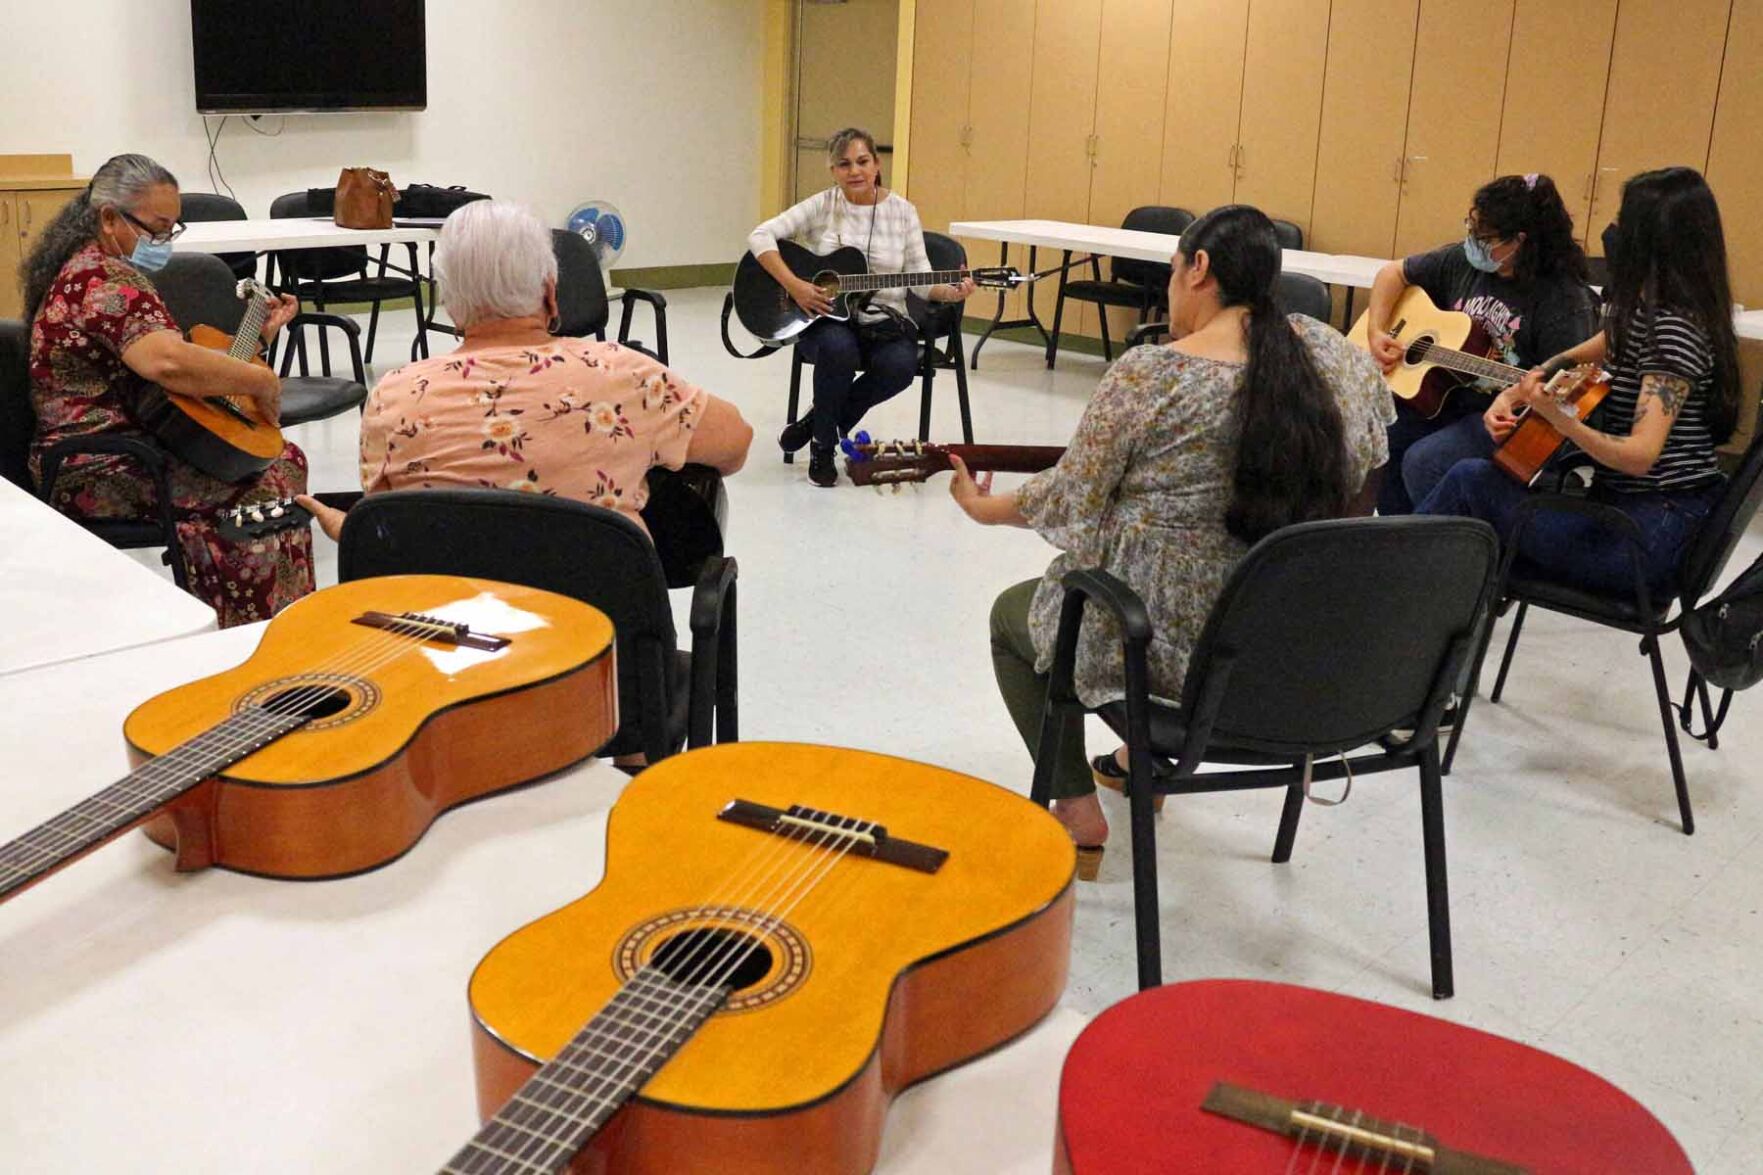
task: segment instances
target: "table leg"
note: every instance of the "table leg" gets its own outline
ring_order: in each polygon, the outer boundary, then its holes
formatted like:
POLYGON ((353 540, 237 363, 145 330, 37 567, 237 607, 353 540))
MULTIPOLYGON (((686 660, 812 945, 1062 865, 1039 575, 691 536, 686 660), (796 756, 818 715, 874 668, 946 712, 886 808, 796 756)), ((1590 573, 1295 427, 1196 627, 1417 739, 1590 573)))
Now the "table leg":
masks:
MULTIPOLYGON (((1050 342, 1048 331, 1038 318, 1033 298, 1032 285, 1027 288, 1027 317, 1003 321, 1006 291, 1000 289, 996 309, 992 319, 974 346, 970 362, 971 369, 977 370, 979 355, 986 341, 999 329, 1007 329, 1023 326, 1034 326, 1045 344, 1050 342)), ((1037 249, 1031 244, 1028 254, 1028 272, 1032 274, 1035 270, 1037 249)), ((1009 242, 1000 242, 1000 266, 1007 265, 1009 242)))
POLYGON ((1350 330, 1354 321, 1354 301, 1356 291, 1354 287, 1349 285, 1346 289, 1344 304, 1343 332, 1350 330))

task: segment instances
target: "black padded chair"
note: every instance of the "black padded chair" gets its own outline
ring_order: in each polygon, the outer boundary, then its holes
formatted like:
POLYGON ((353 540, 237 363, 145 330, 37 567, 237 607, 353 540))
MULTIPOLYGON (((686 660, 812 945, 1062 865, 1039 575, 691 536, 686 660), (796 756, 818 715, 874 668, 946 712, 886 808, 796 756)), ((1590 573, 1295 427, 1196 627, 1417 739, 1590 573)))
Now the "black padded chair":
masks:
MULTIPOLYGON (((1518 605, 1489 701, 1500 702, 1527 613, 1534 606, 1640 636, 1640 651, 1649 659, 1683 832, 1693 835, 1694 819, 1674 718, 1681 718, 1688 730, 1692 702, 1699 700, 1705 722, 1713 724, 1706 685, 1693 677, 1681 711, 1675 710, 1661 655, 1660 639, 1678 629, 1685 615, 1712 591, 1737 543, 1763 503, 1763 441, 1752 442, 1717 503, 1683 555, 1674 584, 1659 599, 1650 591, 1644 574, 1640 530, 1625 514, 1602 502, 1575 494, 1536 494, 1522 503, 1505 542, 1497 599, 1499 613, 1518 605), (1537 514, 1555 510, 1596 518, 1631 551, 1634 571, 1633 593, 1603 595, 1555 583, 1516 562, 1519 537, 1537 514)), ((1445 771, 1449 769, 1470 710, 1471 698, 1462 699, 1444 761, 1445 771)), ((1477 675, 1492 635, 1490 622, 1477 653, 1477 675)))
MULTIPOLYGON (((1278 280, 1279 285, 1277 297, 1282 308, 1288 313, 1301 313, 1328 324, 1332 311, 1332 303, 1327 285, 1314 277, 1292 273, 1280 273, 1278 280)), ((1160 341, 1167 337, 1169 324, 1165 320, 1141 325, 1127 337, 1123 350, 1128 350, 1138 345, 1160 341)))
MULTIPOLYGON (((592 245, 577 233, 553 229, 553 245, 558 263, 557 294, 560 324, 555 333, 562 336, 591 337, 604 341, 610 318, 610 303, 603 275, 592 245)), ((626 287, 620 295, 623 306, 617 340, 622 345, 635 347, 655 357, 665 365, 669 362, 666 297, 660 292, 626 287), (630 337, 634 310, 639 302, 650 306, 656 331, 656 345, 653 349, 630 337)))
MULTIPOLYGON (((1104 359, 1112 361, 1113 355, 1105 308, 1118 307, 1136 310, 1141 328, 1149 319, 1152 312, 1165 306, 1170 265, 1123 258, 1111 259, 1111 280, 1102 280, 1099 258, 1090 258, 1093 277, 1089 280, 1068 280, 1069 270, 1062 270, 1053 320, 1046 347, 1046 365, 1053 368, 1057 355, 1064 305, 1068 299, 1094 303, 1103 309, 1099 316, 1104 359)), ((1180 207, 1144 206, 1131 210, 1123 220, 1121 228, 1179 236, 1196 217, 1180 207)), ((1063 254, 1063 264, 1070 266, 1070 250, 1063 254)))
POLYGON ((1068 573, 1032 790, 1036 802, 1047 803, 1062 716, 1083 708, 1074 691, 1073 671, 1086 602, 1111 615, 1124 641, 1125 698, 1096 711, 1129 748, 1128 778, 1139 983, 1142 990, 1162 982, 1153 810, 1154 795, 1280 787, 1287 790, 1272 855, 1276 864, 1289 859, 1309 783, 1413 767, 1419 776, 1434 998, 1454 993, 1437 729, 1459 672, 1470 657, 1494 587, 1498 543, 1491 528, 1475 519, 1416 518, 1320 521, 1286 528, 1258 542, 1234 571, 1212 610, 1190 659, 1178 707, 1150 699, 1146 656, 1153 633, 1144 603, 1125 583, 1098 569, 1068 573), (1235 764, 1241 770, 1199 774, 1204 763, 1235 764))
POLYGON ((339 544, 339 581, 394 574, 456 574, 517 583, 574 597, 597 607, 610 618, 616 630, 621 723, 617 734, 599 753, 604 756, 643 752, 652 765, 686 745, 693 748, 737 739, 736 561, 722 555, 705 560, 691 599, 691 652, 678 651, 664 572, 649 536, 619 513, 567 499, 502 490, 406 490, 366 496, 349 511, 339 544))
POLYGON ((1294 222, 1273 218, 1272 222, 1277 239, 1281 248, 1286 249, 1302 250, 1304 246, 1304 234, 1302 228, 1294 222))
MULTIPOLYGON (((399 272, 389 264, 389 245, 380 246, 376 274, 369 275, 369 254, 365 246, 342 246, 318 249, 287 250, 273 254, 276 287, 312 303, 322 313, 329 304, 367 302, 371 307, 365 346, 366 360, 371 363, 381 305, 388 300, 412 298, 418 328, 415 348, 426 354, 426 316, 416 243, 408 244, 408 271, 399 272)), ((277 197, 271 204, 270 217, 277 219, 295 219, 329 215, 332 207, 323 200, 313 201, 313 192, 334 194, 334 188, 298 191, 277 197)), ((327 376, 330 370, 328 344, 320 335, 321 366, 327 376)))
MULTIPOLYGON (((962 324, 965 304, 933 302, 909 290, 907 297, 908 312, 919 331, 918 371, 921 384, 919 440, 928 442, 936 371, 944 370, 955 372, 963 443, 974 444, 962 324)), ((927 256, 934 270, 955 270, 968 265, 964 246, 948 235, 927 230, 923 231, 927 256)), ((803 368, 812 365, 798 348, 792 348, 791 372, 786 424, 794 423, 799 417, 803 368)), ((794 453, 784 453, 784 462, 794 463, 794 453)))
POLYGON ((121 454, 133 457, 155 482, 157 513, 151 520, 72 520, 118 549, 163 549, 162 561, 168 566, 178 587, 188 589, 188 576, 176 534, 169 481, 169 454, 146 435, 106 434, 70 439, 53 446, 43 457, 41 492, 30 476, 28 461, 36 424, 28 367, 29 333, 25 324, 16 320, 0 320, 0 474, 22 489, 51 503, 62 462, 70 457, 87 454, 121 454))
MULTIPOLYGON (((242 205, 232 198, 215 194, 195 192, 181 193, 181 219, 189 223, 227 221, 241 221, 249 219, 242 205)), ((218 254, 237 279, 252 278, 257 274, 257 254, 252 252, 218 254)))
MULTIPOLYGON (((360 408, 368 394, 359 341, 360 327, 352 320, 335 314, 302 312, 286 326, 289 341, 282 354, 282 426, 288 427, 360 408), (342 330, 351 357, 353 378, 287 374, 296 356, 304 372, 306 368, 305 330, 309 327, 321 331, 342 330)), ((237 296, 232 272, 213 254, 179 253, 154 277, 154 284, 180 328, 186 330, 203 323, 230 334, 237 331, 245 306, 237 296)))

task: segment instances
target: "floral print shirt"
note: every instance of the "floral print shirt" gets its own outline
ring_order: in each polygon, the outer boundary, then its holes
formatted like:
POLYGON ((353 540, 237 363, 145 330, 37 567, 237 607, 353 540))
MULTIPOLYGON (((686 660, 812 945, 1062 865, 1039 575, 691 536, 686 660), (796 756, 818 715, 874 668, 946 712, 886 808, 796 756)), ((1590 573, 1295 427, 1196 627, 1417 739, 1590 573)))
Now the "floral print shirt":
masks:
POLYGON ((562 496, 621 511, 642 526, 638 513, 647 500, 646 472, 655 465, 676 469, 683 465, 694 427, 709 397, 639 350, 587 339, 560 338, 541 346, 486 348, 426 359, 394 370, 380 380, 364 405, 360 453, 362 486, 369 493, 406 488, 457 487, 503 488, 562 496))
MULTIPOLYGON (((1033 528, 1059 550, 1036 591, 1028 617, 1041 673, 1050 671, 1062 598, 1061 577, 1071 569, 1101 567, 1124 581, 1145 600, 1155 633, 1148 655, 1151 693, 1178 703, 1190 655, 1214 602, 1248 546, 1225 529, 1241 423, 1237 395, 1245 368, 1239 363, 1184 355, 1170 347, 1142 346, 1127 352, 1104 376, 1060 462, 1017 489, 1017 506, 1033 528)), ((1386 425, 1395 418, 1393 399, 1373 360, 1332 328, 1305 315, 1289 317, 1339 404, 1354 486, 1388 459, 1386 425)), ((1118 628, 1111 617, 1095 609, 1083 625, 1076 665, 1076 689, 1087 706, 1123 698, 1124 670, 1118 628)))

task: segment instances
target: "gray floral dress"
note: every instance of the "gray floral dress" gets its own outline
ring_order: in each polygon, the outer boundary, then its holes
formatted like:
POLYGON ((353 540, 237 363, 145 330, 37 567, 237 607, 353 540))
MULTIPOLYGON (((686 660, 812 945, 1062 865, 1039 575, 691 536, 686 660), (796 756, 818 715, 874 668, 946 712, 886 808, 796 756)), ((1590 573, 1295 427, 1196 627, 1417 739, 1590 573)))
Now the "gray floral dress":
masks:
MULTIPOLYGON (((1244 369, 1241 363, 1184 355, 1169 347, 1144 346, 1130 351, 1113 365, 1099 386, 1060 462, 1017 489, 1017 506, 1034 530, 1062 552, 1050 564, 1033 598, 1029 618, 1040 674, 1049 671, 1062 596, 1059 578, 1071 569, 1101 567, 1129 584, 1145 601, 1155 632, 1148 659, 1152 694, 1173 701, 1179 698, 1188 660, 1213 603, 1248 546, 1225 529, 1240 427, 1238 396, 1244 369)), ((1391 396, 1370 356, 1316 319, 1294 314, 1289 319, 1339 400, 1354 485, 1387 460, 1386 427, 1396 417, 1391 396)), ((1083 627, 1076 666, 1076 688, 1085 705, 1094 706, 1123 697, 1123 666, 1117 627, 1111 617, 1093 613, 1083 627)))

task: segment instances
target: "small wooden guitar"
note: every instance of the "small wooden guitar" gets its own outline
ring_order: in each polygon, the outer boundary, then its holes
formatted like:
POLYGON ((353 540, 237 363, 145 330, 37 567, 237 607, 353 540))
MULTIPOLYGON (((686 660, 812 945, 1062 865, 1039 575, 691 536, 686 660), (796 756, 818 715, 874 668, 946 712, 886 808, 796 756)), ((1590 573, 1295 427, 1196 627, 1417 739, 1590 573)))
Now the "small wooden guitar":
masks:
MULTIPOLYGON (((177 456, 204 473, 223 481, 235 482, 263 471, 282 453, 286 443, 276 423, 263 419, 253 398, 242 396, 195 397, 183 395, 149 384, 141 397, 137 413, 140 424, 177 456)), ((237 333, 232 336, 206 324, 195 325, 188 333, 188 341, 258 366, 268 367, 260 355, 262 329, 276 295, 254 280, 247 279, 238 282, 238 295, 247 305, 237 333)))
POLYGON ((1667 1129, 1635 1099, 1583 1068, 1529 1046, 1433 1017, 1355 998, 1292 985, 1248 980, 1207 980, 1152 988, 1106 1010, 1075 1040, 1062 1071, 1054 1169, 1056 1175, 1149 1175, 1167 1172, 1329 1172, 1335 1174, 1430 1172, 1434 1175, 1607 1175, 1612 1172, 1690 1175, 1690 1163, 1667 1129))
POLYGON ((537 590, 459 577, 403 576, 354 581, 305 597, 271 620, 251 658, 238 667, 158 695, 131 712, 123 727, 134 771, 79 804, 0 847, 0 901, 4 901, 129 829, 145 824, 148 837, 175 851, 179 871, 217 865, 272 877, 320 878, 355 873, 386 863, 409 849, 438 815, 452 806, 540 777, 591 755, 618 727, 612 625, 585 603, 537 590))
MULTIPOLYGON (((987 267, 892 274, 870 273, 863 250, 847 246, 823 256, 785 239, 777 242, 782 259, 794 274, 817 285, 830 299, 833 307, 822 317, 848 321, 862 296, 881 289, 923 287, 957 283, 970 276, 979 287, 1004 290, 1035 279, 1021 275, 1013 267, 987 267)), ((817 319, 800 308, 776 279, 748 251, 739 261, 732 290, 735 313, 744 328, 757 338, 774 343, 790 342, 817 319)))
POLYGON ((968 776, 878 754, 821 746, 745 743, 695 750, 649 768, 625 789, 608 817, 605 879, 590 894, 503 939, 481 962, 469 984, 481 1130, 445 1166, 447 1172, 777 1173, 791 1175, 864 1172, 875 1163, 888 1101, 904 1087, 962 1063, 1025 1031, 1055 1005, 1065 984, 1073 909, 1074 846, 1057 821, 1018 795, 968 776))
MULTIPOLYGON (((1519 423, 1494 451, 1493 460, 1504 472, 1526 486, 1532 485, 1566 441, 1560 431, 1540 413, 1530 411, 1528 405, 1519 411, 1519 423)), ((1561 407, 1585 421, 1607 396, 1610 389, 1609 376, 1593 364, 1558 371, 1544 386, 1561 407)))
MULTIPOLYGON (((1384 376, 1393 393, 1427 418, 1437 417, 1452 390, 1477 379, 1489 379, 1507 386, 1519 382, 1526 370, 1497 360, 1487 334, 1465 313, 1437 309, 1422 288, 1409 286, 1396 304, 1394 320, 1387 330, 1405 350, 1399 365, 1384 376)), ((1361 315, 1348 334, 1348 339, 1367 351, 1369 311, 1361 315)))
POLYGON ((1038 473, 1055 465, 1065 451, 1063 446, 1013 445, 945 445, 914 440, 871 442, 860 432, 858 440, 845 442, 846 468, 853 484, 881 486, 925 482, 930 476, 953 469, 950 456, 959 457, 971 471, 1038 473))

